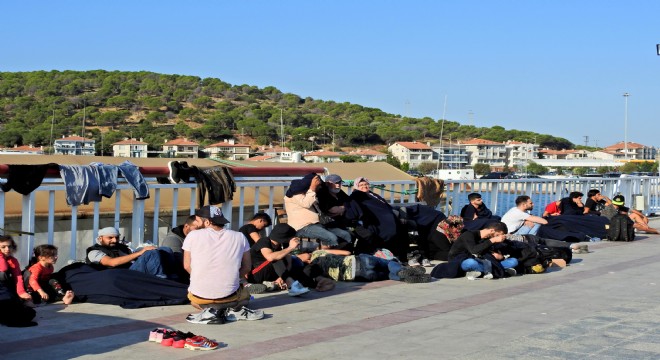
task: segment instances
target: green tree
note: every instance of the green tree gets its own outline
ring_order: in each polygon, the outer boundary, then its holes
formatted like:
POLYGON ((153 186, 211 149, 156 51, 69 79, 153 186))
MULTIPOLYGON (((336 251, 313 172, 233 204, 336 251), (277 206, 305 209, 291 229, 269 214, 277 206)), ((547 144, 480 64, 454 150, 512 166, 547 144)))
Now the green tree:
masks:
POLYGON ((572 171, 573 175, 581 176, 587 173, 587 168, 585 167, 574 167, 572 171))
POLYGON ((437 163, 429 162, 422 162, 417 168, 417 169, 421 174, 425 175, 430 173, 437 169, 437 163))
POLYGON ((548 172, 548 168, 537 163, 536 162, 530 161, 526 168, 527 168, 527 171, 529 174, 540 175, 544 174, 548 172))
POLYGON ((398 158, 397 158, 389 151, 388 150, 387 155, 386 162, 391 165, 395 167, 400 169, 401 168, 401 164, 398 158))
POLYGON ((621 173, 624 173, 629 174, 633 172, 639 171, 637 163, 632 162, 628 162, 619 168, 619 169, 621 173))
POLYGON ((491 168, 489 164, 479 163, 478 163, 473 166, 473 169, 476 175, 485 175, 491 172, 491 168))

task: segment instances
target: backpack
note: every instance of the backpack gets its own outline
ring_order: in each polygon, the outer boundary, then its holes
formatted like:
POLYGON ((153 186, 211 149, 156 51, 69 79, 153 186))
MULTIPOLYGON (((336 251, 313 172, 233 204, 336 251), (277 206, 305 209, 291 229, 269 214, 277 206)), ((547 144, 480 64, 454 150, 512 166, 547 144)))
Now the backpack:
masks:
POLYGON ((568 247, 551 247, 544 245, 537 245, 536 249, 537 251, 540 262, 545 268, 551 263, 553 259, 562 259, 568 264, 572 261, 572 250, 568 247))
POLYGON ((633 241, 635 236, 633 224, 634 226, 634 222, 625 214, 616 214, 611 218, 609 227, 607 231, 607 236, 608 240, 613 241, 633 241))

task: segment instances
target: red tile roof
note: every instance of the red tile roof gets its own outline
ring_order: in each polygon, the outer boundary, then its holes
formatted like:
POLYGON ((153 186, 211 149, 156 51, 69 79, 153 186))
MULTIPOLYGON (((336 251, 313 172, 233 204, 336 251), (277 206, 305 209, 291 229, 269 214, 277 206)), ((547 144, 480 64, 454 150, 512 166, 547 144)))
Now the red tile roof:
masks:
MULTIPOLYGON (((623 142, 619 142, 617 143, 604 148, 604 150, 621 150, 625 149, 625 143, 623 142)), ((627 148, 630 149, 638 149, 646 147, 647 146, 638 143, 632 142, 627 142, 627 148)))
POLYGON ((423 143, 415 142, 397 142, 394 144, 398 144, 410 150, 431 150, 433 149, 429 146, 423 143))
POLYGON ((55 139, 55 141, 94 141, 93 139, 89 139, 78 136, 70 136, 68 137, 64 137, 59 139, 55 139))
POLYGON ((476 138, 472 138, 474 139, 471 139, 461 143, 461 144, 466 145, 504 145, 504 143, 497 142, 489 140, 482 139, 476 138))
POLYGON ((148 145, 148 143, 140 141, 133 139, 127 139, 129 140, 124 140, 113 143, 112 145, 148 145))
POLYGON ((314 151, 316 152, 312 152, 302 155, 305 157, 310 156, 329 157, 338 157, 342 156, 342 155, 336 152, 328 151, 314 151))
POLYGON ((206 146, 206 148, 215 147, 250 147, 250 145, 246 144, 240 144, 234 143, 234 144, 227 142, 220 142, 206 146))
POLYGON ((188 140, 189 139, 179 138, 177 139, 171 140, 167 142, 164 144, 165 146, 182 145, 199 146, 199 144, 188 140))

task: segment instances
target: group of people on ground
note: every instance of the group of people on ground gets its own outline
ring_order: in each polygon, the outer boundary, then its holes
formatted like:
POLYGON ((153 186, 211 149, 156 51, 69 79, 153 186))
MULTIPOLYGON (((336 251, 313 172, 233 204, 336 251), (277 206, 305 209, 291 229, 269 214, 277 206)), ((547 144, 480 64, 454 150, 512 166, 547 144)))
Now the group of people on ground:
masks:
MULTIPOLYGON (((188 316, 188 321, 198 323, 217 323, 240 320, 257 320, 264 317, 263 311, 249 308, 250 295, 267 291, 284 290, 291 296, 302 296, 311 290, 326 291, 333 289, 336 281, 364 281, 397 280, 412 283, 430 282, 431 278, 459 277, 493 279, 525 273, 538 273, 554 263, 569 262, 572 252, 589 252, 586 246, 570 239, 543 236, 543 229, 557 219, 569 216, 599 215, 610 218, 616 214, 629 215, 638 230, 656 233, 644 215, 626 207, 623 196, 617 195, 611 200, 592 189, 583 205, 581 193, 576 192, 547 206, 542 217, 530 214, 535 205, 529 196, 518 196, 514 206, 501 217, 492 214, 478 193, 468 194, 469 203, 457 215, 447 216, 431 207, 420 205, 396 208, 381 196, 371 191, 371 183, 364 177, 355 178, 350 195, 342 190, 343 179, 334 173, 323 180, 313 173, 292 182, 283 199, 288 221, 273 225, 269 214, 258 213, 237 231, 226 228, 227 220, 218 206, 204 206, 167 234, 160 247, 149 245, 133 250, 121 242, 119 231, 112 227, 100 229, 95 245, 87 248, 85 262, 99 269, 124 268, 188 284, 188 301, 201 312, 188 316), (419 256, 409 253, 412 233, 417 233, 416 239, 419 256), (430 276, 421 264, 430 265, 430 260, 448 261, 433 268, 430 276), (320 246, 302 247, 303 239, 314 239, 320 246), (267 236, 264 230, 271 226, 271 231, 267 236)), ((57 248, 51 245, 40 245, 34 249, 34 257, 24 273, 12 254, 17 245, 10 236, 0 236, 0 285, 0 301, 35 303, 61 300, 68 305, 74 300, 75 294, 61 285, 52 275, 57 256, 57 248)), ((11 323, 11 321, 0 318, 0 322, 11 323)))

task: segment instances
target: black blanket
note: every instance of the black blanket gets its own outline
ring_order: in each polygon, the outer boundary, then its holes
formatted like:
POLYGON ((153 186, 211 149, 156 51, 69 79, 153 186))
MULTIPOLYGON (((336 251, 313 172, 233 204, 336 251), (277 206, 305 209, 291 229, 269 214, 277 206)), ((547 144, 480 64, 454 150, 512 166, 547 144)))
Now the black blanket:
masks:
POLYGON ((552 216, 548 218, 548 224, 541 226, 537 235, 540 237, 571 242, 575 242, 588 241, 588 237, 597 237, 604 240, 607 236, 607 232, 605 226, 609 221, 606 217, 589 215, 561 215, 559 216, 552 216))
POLYGON ((119 305, 123 308, 137 308, 168 305, 177 305, 187 303, 187 285, 165 279, 161 279, 151 275, 127 269, 116 269, 98 270, 91 266, 80 263, 74 263, 63 268, 55 275, 59 280, 74 291, 77 301, 94 303, 119 305))

